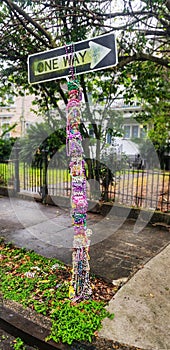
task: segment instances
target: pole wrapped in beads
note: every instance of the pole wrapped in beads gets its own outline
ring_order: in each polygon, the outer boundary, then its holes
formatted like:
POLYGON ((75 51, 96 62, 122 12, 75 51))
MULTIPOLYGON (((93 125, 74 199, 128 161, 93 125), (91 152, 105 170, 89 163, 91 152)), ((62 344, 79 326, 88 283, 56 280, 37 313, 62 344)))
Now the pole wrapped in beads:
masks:
POLYGON ((84 299, 89 298, 92 292, 90 287, 89 274, 90 269, 89 262, 89 249, 90 241, 88 237, 91 231, 87 229, 87 222, 86 224, 88 203, 87 201, 86 188, 85 165, 83 157, 82 139, 81 134, 79 129, 80 125, 81 114, 80 91, 78 81, 73 79, 72 81, 68 82, 68 87, 69 101, 67 105, 67 154, 70 158, 70 170, 72 186, 71 199, 71 213, 73 222, 74 230, 73 250, 72 257, 73 266, 72 271, 72 278, 68 296, 72 299, 84 299))

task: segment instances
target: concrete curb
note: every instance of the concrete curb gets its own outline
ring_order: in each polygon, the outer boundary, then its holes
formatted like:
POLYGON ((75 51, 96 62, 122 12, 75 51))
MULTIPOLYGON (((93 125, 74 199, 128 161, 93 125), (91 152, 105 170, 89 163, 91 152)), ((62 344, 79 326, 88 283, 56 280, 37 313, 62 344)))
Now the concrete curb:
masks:
MULTIPOLYGON (((129 219, 133 219, 137 220, 139 216, 141 220, 145 221, 151 224, 159 223, 163 223, 169 226, 170 224, 170 213, 163 213, 155 210, 155 211, 147 209, 143 209, 131 207, 128 207, 123 205, 111 203, 110 202, 102 203, 98 201, 88 201, 89 208, 88 210, 89 212, 98 213, 104 216, 108 215, 112 209, 112 215, 119 216, 117 217, 123 216, 129 219)), ((42 199, 40 195, 36 193, 20 192, 16 194, 14 190, 11 190, 5 187, 0 187, 0 195, 11 197, 16 197, 20 199, 27 200, 34 200, 38 202, 42 202, 42 199)), ((70 198, 61 196, 53 196, 47 195, 45 204, 63 207, 64 208, 70 208, 70 198)))
POLYGON ((43 327, 38 324, 15 312, 11 309, 4 306, 1 309, 0 324, 1 328, 8 333, 15 337, 19 337, 27 344, 31 346, 37 347, 42 350, 103 350, 111 350, 109 349, 116 350, 147 350, 145 349, 141 349, 131 346, 124 344, 120 344, 119 342, 115 342, 111 340, 96 338, 92 343, 78 342, 73 342, 71 346, 65 343, 56 343, 51 340, 46 343, 45 338, 50 334, 50 329, 43 327))

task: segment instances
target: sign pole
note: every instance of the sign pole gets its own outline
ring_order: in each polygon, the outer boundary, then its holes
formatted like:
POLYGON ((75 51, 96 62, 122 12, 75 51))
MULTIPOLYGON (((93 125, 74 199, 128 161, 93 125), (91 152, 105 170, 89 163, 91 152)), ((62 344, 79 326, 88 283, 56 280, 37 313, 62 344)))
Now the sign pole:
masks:
POLYGON ((90 241, 88 237, 92 231, 87 228, 86 219, 87 221, 87 211, 88 205, 86 191, 85 163, 83 158, 82 137, 79 129, 81 116, 80 88, 77 80, 71 80, 68 84, 69 101, 67 105, 67 154, 70 158, 70 170, 72 185, 71 201, 73 226, 74 226, 74 238, 73 242, 72 265, 73 263, 72 272, 72 278, 69 290, 69 298, 75 300, 88 299, 92 293, 90 285, 89 274, 90 269, 89 262, 89 249, 90 241))

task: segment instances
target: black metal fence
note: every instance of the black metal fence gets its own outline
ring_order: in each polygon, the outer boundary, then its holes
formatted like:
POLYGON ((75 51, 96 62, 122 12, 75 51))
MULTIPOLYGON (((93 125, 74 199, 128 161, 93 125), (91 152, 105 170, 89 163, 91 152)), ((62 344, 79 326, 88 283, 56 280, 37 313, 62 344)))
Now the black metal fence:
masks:
POLYGON ((124 169, 124 170, 116 173, 115 178, 113 183, 109 185, 106 194, 106 187, 102 188, 102 192, 105 197, 109 197, 107 200, 134 207, 145 208, 157 210, 164 212, 170 212, 170 172, 166 172, 159 170, 146 170, 124 169))
MULTIPOLYGON (((162 170, 147 170, 126 169, 117 171, 111 181, 107 181, 107 174, 104 182, 102 178, 99 184, 93 179, 87 181, 87 194, 89 199, 108 201, 134 207, 156 209, 165 212, 170 212, 170 172, 160 171, 162 170), (94 190, 96 187, 96 193, 94 190)), ((36 166, 19 161, 17 156, 13 159, 0 164, 0 186, 6 186, 18 192, 24 192, 39 193, 43 201, 47 194, 51 196, 60 196, 69 197, 71 193, 71 181, 69 173, 68 165, 66 165, 61 169, 55 161, 48 163, 47 157, 44 157, 40 163, 36 165, 36 166)))
POLYGON ((9 160, 10 161, 5 161, 1 162, 0 160, 0 186, 9 186, 9 187, 14 189, 15 187, 15 168, 15 164, 14 162, 9 160))

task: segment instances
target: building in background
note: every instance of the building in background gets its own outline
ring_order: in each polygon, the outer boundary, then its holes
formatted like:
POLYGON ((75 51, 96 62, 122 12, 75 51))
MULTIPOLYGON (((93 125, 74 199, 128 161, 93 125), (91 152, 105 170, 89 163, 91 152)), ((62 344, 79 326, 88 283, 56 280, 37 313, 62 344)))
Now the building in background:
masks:
MULTIPOLYGON (((31 124, 39 123, 43 121, 42 117, 35 115, 37 114, 32 111, 32 101, 34 100, 34 96, 29 95, 25 95, 23 96, 19 96, 11 98, 12 97, 6 99, 6 101, 10 101, 7 106, 0 106, 0 135, 2 135, 3 131, 7 129, 13 125, 16 124, 15 128, 10 131, 3 136, 7 138, 12 137, 23 137, 26 133, 27 129, 29 128, 31 124)), ((36 109, 35 105, 33 109, 36 109)))
MULTIPOLYGON (((25 94, 24 96, 11 97, 6 99, 6 101, 10 101, 7 106, 0 106, 0 135, 2 135, 3 131, 12 125, 16 124, 15 128, 5 134, 5 138, 14 137, 21 137, 25 136, 26 132, 31 124, 39 123, 43 121, 42 117, 37 115, 32 109, 33 108, 32 103, 35 97, 30 95, 25 94)), ((125 139, 132 139, 144 137, 146 135, 146 131, 135 119, 136 114, 141 111, 141 107, 136 104, 129 106, 125 105, 122 99, 116 99, 112 107, 114 111, 119 112, 123 115, 124 122, 122 126, 125 139)), ((107 139, 107 143, 111 143, 112 141, 108 134, 107 139)), ((93 136, 93 129, 90 130, 90 135, 93 136)), ((36 107, 34 104, 34 108, 36 111, 36 107)), ((65 108, 61 104, 61 108, 65 108)))
POLYGON ((124 121, 123 124, 124 136, 122 136, 126 139, 131 139, 142 138, 146 136, 147 129, 146 129, 140 124, 136 121, 135 117, 142 111, 142 107, 136 102, 135 102, 131 105, 129 105, 125 104, 123 98, 119 98, 114 101, 112 107, 115 111, 123 113, 123 117, 124 121))

